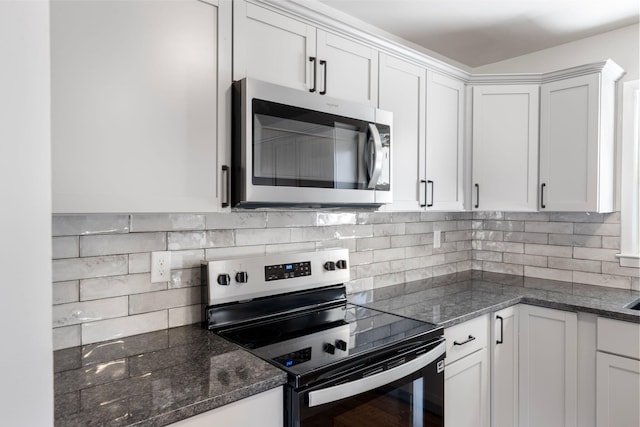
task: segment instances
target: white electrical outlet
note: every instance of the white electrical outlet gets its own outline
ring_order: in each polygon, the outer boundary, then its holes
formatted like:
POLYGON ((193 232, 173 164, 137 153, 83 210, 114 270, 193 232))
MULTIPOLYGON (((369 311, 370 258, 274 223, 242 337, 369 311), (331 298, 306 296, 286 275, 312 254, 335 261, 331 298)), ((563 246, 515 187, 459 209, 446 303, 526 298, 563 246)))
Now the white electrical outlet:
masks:
POLYGON ((441 246, 441 231, 437 230, 439 231, 434 231, 433 247, 436 248, 440 248, 441 246))
POLYGON ((151 283, 162 282, 167 282, 170 280, 171 272, 171 251, 164 251, 162 252, 152 252, 151 263, 151 283))

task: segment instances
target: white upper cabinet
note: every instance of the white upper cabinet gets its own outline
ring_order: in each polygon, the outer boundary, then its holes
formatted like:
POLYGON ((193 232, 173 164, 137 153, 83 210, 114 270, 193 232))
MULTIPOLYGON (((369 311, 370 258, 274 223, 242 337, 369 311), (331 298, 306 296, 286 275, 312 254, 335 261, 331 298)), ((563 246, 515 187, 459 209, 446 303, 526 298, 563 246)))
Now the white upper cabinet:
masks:
POLYGON ((308 90, 313 88, 313 72, 310 59, 316 57, 316 27, 244 1, 234 1, 234 52, 233 63, 234 81, 247 77, 265 81, 302 90, 308 90))
POLYGON ((391 56, 380 53, 379 109, 392 111, 394 115, 393 138, 393 151, 394 173, 392 182, 394 198, 393 204, 387 207, 388 210, 463 210, 463 145, 464 83, 391 56))
POLYGON ((376 49, 327 31, 320 29, 296 19, 245 1, 234 1, 234 81, 248 77, 332 97, 359 102, 373 106, 377 106, 378 80, 378 53, 376 49))
POLYGON ((378 83, 378 50, 326 31, 317 30, 317 83, 319 93, 333 97, 355 101, 377 107, 378 83))
POLYGON ((424 172, 425 162, 425 69, 385 54, 380 54, 379 108, 393 112, 394 117, 392 141, 393 147, 392 155, 393 167, 392 187, 394 203, 388 208, 394 210, 418 210, 426 205, 424 172))
POLYGON ((225 135, 225 126, 218 126, 218 121, 230 108, 230 97, 218 89, 220 80, 226 77, 230 83, 230 72, 225 76, 223 71, 225 50, 219 50, 220 32, 226 27, 230 31, 231 16, 218 7, 196 0, 164 2, 121 2, 105 1, 75 2, 57 1, 51 3, 52 111, 52 187, 54 213, 114 212, 181 212, 214 211, 220 209, 218 191, 220 179, 218 140, 225 135))
POLYGON ((463 185, 464 167, 463 160, 464 102, 465 86, 462 81, 428 70, 427 74, 426 145, 426 207, 430 210, 437 210, 458 211, 464 209, 463 185))
POLYGON ((577 211, 610 212, 614 211, 615 145, 614 141, 615 125, 615 82, 623 73, 615 63, 606 62, 602 72, 554 81, 541 86, 540 131, 540 209, 554 211, 577 211))
POLYGON ((538 145, 538 126, 539 86, 535 85, 491 85, 473 87, 473 119, 472 142, 473 146, 472 187, 472 208, 478 210, 536 211, 537 193, 538 145))

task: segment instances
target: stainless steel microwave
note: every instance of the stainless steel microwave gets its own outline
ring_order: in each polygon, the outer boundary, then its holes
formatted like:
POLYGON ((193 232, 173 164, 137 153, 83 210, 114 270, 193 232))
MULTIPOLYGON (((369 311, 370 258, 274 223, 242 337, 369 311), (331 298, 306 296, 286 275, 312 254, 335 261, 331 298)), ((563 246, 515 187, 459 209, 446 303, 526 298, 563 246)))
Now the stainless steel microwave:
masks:
POLYGON ((244 79, 233 83, 232 204, 237 207, 293 206, 302 207, 345 207, 360 206, 375 207, 392 201, 391 187, 392 133, 392 113, 361 104, 318 95, 251 79, 244 79))

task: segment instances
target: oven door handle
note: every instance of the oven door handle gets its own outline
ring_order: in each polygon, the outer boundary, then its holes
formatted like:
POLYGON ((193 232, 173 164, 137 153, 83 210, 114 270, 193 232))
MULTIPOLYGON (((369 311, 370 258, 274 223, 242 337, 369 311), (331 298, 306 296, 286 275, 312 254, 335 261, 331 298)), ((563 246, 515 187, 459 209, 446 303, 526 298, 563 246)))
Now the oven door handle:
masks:
POLYGON ((377 374, 366 377, 347 383, 329 387, 319 390, 309 392, 308 397, 308 406, 313 407, 332 402, 357 395, 391 383, 415 372, 430 364, 444 354, 446 349, 444 340, 434 348, 426 353, 404 364, 377 374))

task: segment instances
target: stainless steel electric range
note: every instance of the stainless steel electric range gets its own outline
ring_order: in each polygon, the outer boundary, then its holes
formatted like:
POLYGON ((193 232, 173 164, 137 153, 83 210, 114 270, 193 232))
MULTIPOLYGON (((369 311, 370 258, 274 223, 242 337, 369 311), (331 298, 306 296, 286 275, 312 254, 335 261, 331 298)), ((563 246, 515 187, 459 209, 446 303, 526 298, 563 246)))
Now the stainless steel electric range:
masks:
POLYGON ((285 388, 285 420, 288 427, 333 426, 444 426, 444 367, 445 347, 442 328, 427 323, 347 303, 345 283, 350 279, 349 252, 345 249, 330 249, 313 252, 282 254, 212 261, 203 264, 203 276, 208 281, 205 314, 207 328, 288 372, 288 383, 285 388))

